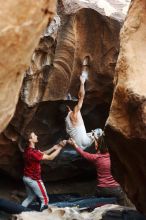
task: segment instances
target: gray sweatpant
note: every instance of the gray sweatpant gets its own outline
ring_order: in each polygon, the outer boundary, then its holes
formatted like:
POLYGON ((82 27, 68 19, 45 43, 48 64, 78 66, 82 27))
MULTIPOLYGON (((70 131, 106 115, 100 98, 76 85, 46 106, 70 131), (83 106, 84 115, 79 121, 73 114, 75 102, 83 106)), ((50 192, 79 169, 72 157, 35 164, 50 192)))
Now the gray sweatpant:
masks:
POLYGON ((47 193, 44 185, 42 181, 43 180, 34 180, 29 177, 23 176, 23 181, 25 185, 27 194, 27 198, 22 202, 22 206, 27 207, 36 197, 36 196, 40 199, 41 203, 41 207, 40 210, 44 205, 48 205, 49 199, 47 195, 47 193))

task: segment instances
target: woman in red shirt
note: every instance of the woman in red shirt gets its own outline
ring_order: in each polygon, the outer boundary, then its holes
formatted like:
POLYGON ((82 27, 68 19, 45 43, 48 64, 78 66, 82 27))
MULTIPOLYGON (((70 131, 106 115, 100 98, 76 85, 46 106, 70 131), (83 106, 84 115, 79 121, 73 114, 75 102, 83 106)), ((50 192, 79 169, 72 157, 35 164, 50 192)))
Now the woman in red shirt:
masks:
POLYGON ((102 137, 101 137, 97 140, 95 137, 95 148, 97 152, 94 154, 89 153, 82 150, 76 143, 73 139, 71 139, 68 141, 80 155, 86 159, 94 164, 96 168, 97 178, 97 182, 96 195, 99 197, 116 197, 118 202, 120 205, 124 205, 124 194, 120 186, 114 179, 111 173, 111 164, 110 157, 107 146, 106 145, 102 145, 102 137))

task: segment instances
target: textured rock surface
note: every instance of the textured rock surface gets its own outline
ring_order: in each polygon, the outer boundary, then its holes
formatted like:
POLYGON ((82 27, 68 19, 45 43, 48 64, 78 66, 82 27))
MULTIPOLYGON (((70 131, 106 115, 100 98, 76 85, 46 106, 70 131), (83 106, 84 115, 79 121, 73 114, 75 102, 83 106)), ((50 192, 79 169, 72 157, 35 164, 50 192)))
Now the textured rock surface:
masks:
POLYGON ((1 1, 0 18, 0 44, 1 48, 0 53, 0 66, 1 70, 0 77, 0 114, 0 132, 4 129, 9 122, 12 117, 14 113, 15 109, 19 96, 19 94, 23 79, 24 75, 24 71, 27 67, 30 62, 31 55, 38 42, 41 33, 48 23, 48 19, 50 19, 55 11, 55 0, 43 0, 35 2, 32 0, 21 1, 15 0, 13 1, 9 0, 6 1, 1 1))
POLYGON ((82 65, 81 64, 85 55, 89 55, 91 59, 91 65, 89 79, 86 86, 86 100, 96 97, 96 103, 110 103, 112 95, 112 82, 114 74, 114 70, 117 58, 119 46, 118 36, 120 28, 120 24, 116 21, 101 16, 95 11, 91 9, 82 9, 74 15, 62 15, 62 24, 59 30, 57 38, 57 46, 51 37, 45 38, 43 45, 46 44, 51 47, 47 54, 51 61, 54 53, 54 58, 50 65, 45 62, 45 58, 43 56, 43 51, 38 50, 40 47, 35 51, 39 51, 35 59, 36 67, 33 71, 29 71, 25 79, 26 85, 24 84, 22 95, 25 97, 24 101, 30 106, 36 104, 40 96, 42 101, 55 100, 64 100, 69 91, 72 95, 76 95, 79 87, 79 76, 81 72, 82 65), (37 65, 39 57, 44 60, 47 71, 40 68, 41 65, 37 65), (31 89, 34 88, 33 97, 31 89), (40 94, 43 90, 45 94, 40 94), (29 79, 31 75, 32 80, 29 79))
MULTIPOLYGON (((30 67, 26 74, 21 93, 21 99, 18 104, 15 114, 10 124, 1 136, 0 152, 3 148, 7 149, 0 159, 0 168, 8 172, 10 166, 12 167, 9 155, 5 152, 11 152, 11 158, 13 154, 13 167, 11 173, 19 175, 21 166, 19 166, 19 170, 15 171, 21 157, 19 152, 15 157, 17 150, 17 144, 21 144, 23 139, 30 131, 34 130, 39 135, 39 145, 41 149, 49 147, 59 139, 65 137, 64 123, 64 119, 60 113, 61 103, 66 101, 54 101, 65 99, 68 92, 76 97, 79 86, 79 77, 82 66, 81 64, 84 56, 89 55, 91 58, 91 66, 88 80, 86 86, 86 93, 85 104, 83 109, 83 113, 88 131, 97 127, 103 127, 107 117, 112 96, 114 71, 118 54, 119 44, 118 38, 119 34, 120 26, 119 22, 102 16, 92 9, 83 9, 72 15, 67 15, 60 11, 61 25, 57 35, 53 32, 41 39, 39 44, 34 53, 30 67), (11 148, 16 149, 12 153, 11 148), (38 102, 45 101, 41 103, 38 102)), ((78 158, 73 159, 71 154, 64 160, 65 155, 57 162, 48 163, 46 167, 46 173, 51 172, 47 177, 48 179, 67 178, 84 172, 88 165, 82 166, 78 158), (54 169, 57 174, 58 165, 62 166, 62 173, 59 171, 58 175, 54 176, 54 169), (78 171, 78 166, 83 167, 78 171)))
POLYGON ((145 172, 146 162, 145 158, 146 152, 146 97, 146 64, 145 60, 146 52, 146 5, 145 1, 134 0, 131 7, 127 18, 122 29, 120 38, 121 40, 121 44, 120 53, 116 69, 115 85, 116 85, 109 117, 107 122, 106 133, 108 137, 109 144, 111 147, 111 151, 114 173, 120 183, 132 201, 140 211, 146 214, 146 186, 145 188, 146 178, 145 172), (119 169, 114 169, 116 167, 119 169))
POLYGON ((118 205, 105 205, 103 206, 95 209, 91 212, 85 212, 87 211, 79 212, 81 211, 77 208, 67 208, 69 207, 64 208, 50 207, 50 209, 48 210, 43 211, 42 213, 34 212, 28 213, 27 211, 25 214, 25 212, 19 215, 16 215, 12 217, 12 220, 34 220, 42 218, 40 219, 43 220, 50 220, 54 219, 59 220, 75 220, 73 219, 80 220, 109 220, 113 219, 118 220, 132 219, 139 220, 143 220, 146 218, 140 214, 136 211, 135 210, 124 207, 116 206, 118 205))
POLYGON ((123 21, 127 13, 128 7, 129 9, 130 0, 93 0, 83 0, 77 1, 79 0, 73 0, 72 2, 69 0, 62 0, 63 2, 66 13, 70 14, 71 12, 74 13, 80 9, 81 8, 91 8, 95 10, 101 14, 115 19, 119 21, 123 21))
POLYGON ((26 76, 25 76, 21 93, 21 98, 25 104, 26 103, 29 106, 33 106, 41 101, 45 90, 48 79, 48 77, 50 74, 50 67, 53 63, 56 45, 58 28, 59 28, 60 24, 60 17, 56 15, 52 20, 48 27, 46 29, 44 33, 41 37, 40 41, 34 52, 32 56, 30 68, 26 71, 26 76))
MULTIPOLYGON (((87 117, 85 121, 89 130, 96 127, 103 126, 108 114, 108 109, 112 98, 113 86, 114 69, 117 59, 119 45, 118 36, 120 28, 119 20, 121 22, 126 11, 129 1, 115 1, 110 0, 108 6, 107 1, 93 1, 83 0, 79 2, 63 0, 64 6, 60 8, 61 25, 59 28, 59 22, 56 30, 47 34, 41 40, 33 55, 30 68, 26 74, 21 92, 21 99, 18 104, 14 117, 10 124, 0 136, 0 169, 14 176, 19 176, 21 169, 21 155, 18 150, 18 145, 21 146, 22 140, 30 130, 37 131, 39 136, 41 149, 50 146, 60 138, 65 137, 63 121, 59 114, 60 109, 60 105, 66 97, 68 92, 76 97, 79 85, 79 75, 81 71, 81 63, 84 56, 89 55, 91 59, 91 65, 89 79, 86 85, 86 94, 85 105, 83 109, 83 115, 87 117), (78 8, 88 7, 79 11, 78 8), (119 5, 119 10, 114 9, 119 5), (65 9, 66 14, 61 11, 65 9), (41 100, 46 102, 40 104, 41 100), (108 15, 110 18, 103 16, 108 15), (76 14, 69 14, 72 12, 76 14)), ((145 169, 146 165, 145 158, 146 153, 145 149, 146 143, 146 85, 145 80, 146 76, 145 72, 146 64, 145 60, 146 18, 146 6, 144 0, 133 0, 129 13, 121 33, 121 49, 116 69, 115 84, 115 90, 109 117, 106 126, 106 131, 111 153, 113 172, 117 179, 132 201, 140 211, 146 214, 146 191, 145 184, 146 180, 145 169)), ((18 98, 19 92, 24 75, 23 71, 28 63, 33 50, 37 43, 36 35, 38 37, 47 22, 48 16, 46 13, 49 1, 41 1, 34 4, 33 1, 18 2, 9 0, 3 3, 5 10, 2 10, 1 16, 0 37, 0 43, 2 47, 1 54, 1 67, 0 86, 1 96, 0 103, 1 107, 0 114, 0 118, 1 131, 12 117, 18 98), (10 12, 8 17, 6 12, 10 12), (27 42, 26 39, 32 39, 27 42)), ((51 164, 47 164, 44 169, 46 173, 50 172, 52 179, 69 177, 81 164, 78 160, 76 165, 66 156, 68 161, 64 160, 65 152, 60 160, 51 164), (53 176, 54 170, 59 168, 60 176, 53 176), (62 168, 60 172, 60 164, 62 168)))

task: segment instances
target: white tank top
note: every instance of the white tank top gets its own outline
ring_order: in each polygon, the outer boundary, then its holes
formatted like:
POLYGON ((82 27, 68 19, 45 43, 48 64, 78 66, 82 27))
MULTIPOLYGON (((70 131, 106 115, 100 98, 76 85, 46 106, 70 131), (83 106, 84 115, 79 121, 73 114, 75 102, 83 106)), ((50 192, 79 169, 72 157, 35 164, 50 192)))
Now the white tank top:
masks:
POLYGON ((90 146, 92 144, 93 140, 93 139, 88 136, 86 132, 85 126, 83 120, 81 120, 80 124, 76 126, 73 125, 70 118, 71 111, 70 111, 67 116, 65 120, 66 124, 66 131, 70 136, 72 138, 76 141, 77 145, 84 148, 90 146))

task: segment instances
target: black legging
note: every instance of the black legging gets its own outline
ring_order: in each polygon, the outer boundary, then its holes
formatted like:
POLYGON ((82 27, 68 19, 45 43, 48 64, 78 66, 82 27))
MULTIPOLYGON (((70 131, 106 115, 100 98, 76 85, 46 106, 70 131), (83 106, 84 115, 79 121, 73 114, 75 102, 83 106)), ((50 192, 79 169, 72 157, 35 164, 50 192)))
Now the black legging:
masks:
POLYGON ((96 196, 99 197, 116 197, 117 199, 118 204, 120 205, 124 205, 124 194, 120 186, 116 186, 118 187, 97 187, 96 190, 96 196))

